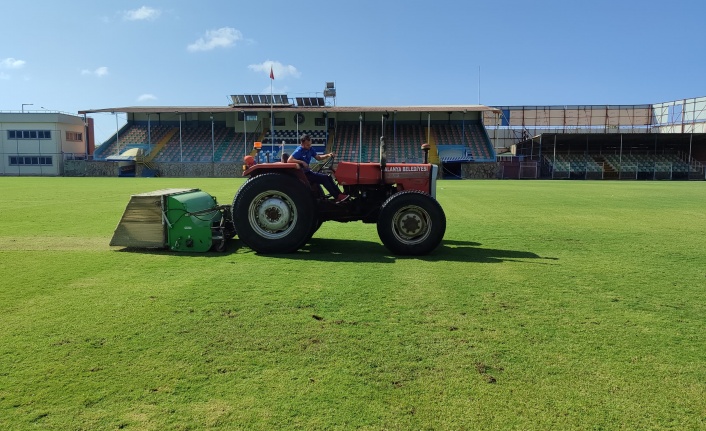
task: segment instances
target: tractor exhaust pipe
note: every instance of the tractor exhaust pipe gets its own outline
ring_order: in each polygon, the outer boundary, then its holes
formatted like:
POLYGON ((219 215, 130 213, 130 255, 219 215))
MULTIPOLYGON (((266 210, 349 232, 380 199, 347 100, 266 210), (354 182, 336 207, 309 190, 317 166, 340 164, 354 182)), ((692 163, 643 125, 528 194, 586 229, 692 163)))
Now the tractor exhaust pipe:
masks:
POLYGON ((381 119, 381 123, 382 135, 380 138, 379 153, 381 173, 381 183, 385 184, 385 173, 384 175, 386 164, 386 152, 385 135, 384 137, 385 131, 385 119, 388 114, 384 114, 381 119))
POLYGON ((381 183, 384 184, 385 182, 385 178, 386 156, 386 150, 385 137, 381 135, 380 140, 380 159, 381 179, 381 183))
POLYGON ((430 146, 428 143, 424 143, 423 145, 422 143, 421 150, 422 150, 424 155, 423 158, 424 164, 428 164, 428 158, 429 154, 430 146))

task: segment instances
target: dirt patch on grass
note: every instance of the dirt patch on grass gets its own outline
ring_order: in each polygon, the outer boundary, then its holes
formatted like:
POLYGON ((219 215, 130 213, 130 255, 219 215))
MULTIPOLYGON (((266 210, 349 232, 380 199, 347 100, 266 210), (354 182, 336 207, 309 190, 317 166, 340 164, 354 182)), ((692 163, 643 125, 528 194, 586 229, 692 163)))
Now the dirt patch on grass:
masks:
POLYGON ((0 249, 6 251, 84 251, 88 250, 97 251, 106 251, 117 248, 109 246, 110 239, 102 237, 4 237, 0 237, 0 249))

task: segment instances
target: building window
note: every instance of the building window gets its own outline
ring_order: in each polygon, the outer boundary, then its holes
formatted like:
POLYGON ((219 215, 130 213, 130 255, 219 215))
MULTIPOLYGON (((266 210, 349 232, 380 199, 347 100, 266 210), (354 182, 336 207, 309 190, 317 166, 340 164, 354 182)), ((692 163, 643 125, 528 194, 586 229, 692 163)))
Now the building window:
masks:
POLYGON ((35 139, 33 140, 42 139, 51 139, 51 131, 47 130, 8 130, 8 139, 18 140, 21 139, 35 139))
POLYGON ((238 121, 246 121, 250 122, 259 120, 256 112, 239 112, 238 115, 238 121))
POLYGON ((53 166, 53 156, 9 156, 9 166, 53 166))
POLYGON ((67 131, 66 134, 66 140, 69 141, 82 141, 82 133, 76 132, 67 131))

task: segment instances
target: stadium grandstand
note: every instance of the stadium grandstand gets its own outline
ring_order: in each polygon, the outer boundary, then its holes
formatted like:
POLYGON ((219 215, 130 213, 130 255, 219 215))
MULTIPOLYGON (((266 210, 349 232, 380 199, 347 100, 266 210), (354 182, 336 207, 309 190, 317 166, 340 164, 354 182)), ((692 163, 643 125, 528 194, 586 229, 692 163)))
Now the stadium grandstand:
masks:
POLYGON ((706 158, 706 97, 646 105, 515 106, 452 105, 416 106, 336 106, 333 84, 328 82, 322 97, 290 97, 285 94, 237 94, 230 97, 232 103, 222 106, 115 107, 80 111, 77 116, 37 118, 35 113, 13 113, 0 116, 1 175, 176 176, 240 176, 243 156, 254 155, 262 162, 279 160, 281 153, 294 151, 301 133, 311 134, 315 148, 323 152, 335 152, 337 161, 378 162, 380 136, 386 137, 388 161, 402 163, 422 162, 421 144, 430 144, 430 161, 440 165, 443 178, 662 179, 704 179, 706 158), (128 122, 94 150, 90 114, 125 114, 128 122), (33 129, 44 120, 50 122, 41 127, 59 131, 65 128, 57 120, 78 124, 77 132, 52 134, 53 145, 33 145, 34 140, 16 132, 27 128, 29 114, 33 129), (46 165, 32 167, 33 157, 42 158, 46 165), (66 145, 67 138, 84 140, 78 145, 66 145), (262 151, 255 152, 253 142, 262 142, 262 151), (17 165, 20 160, 29 164, 17 165))
POLYGON ((524 106, 502 106, 499 118, 484 114, 484 123, 498 153, 498 178, 612 179, 704 179, 706 159, 706 97, 701 97, 648 105, 524 106))

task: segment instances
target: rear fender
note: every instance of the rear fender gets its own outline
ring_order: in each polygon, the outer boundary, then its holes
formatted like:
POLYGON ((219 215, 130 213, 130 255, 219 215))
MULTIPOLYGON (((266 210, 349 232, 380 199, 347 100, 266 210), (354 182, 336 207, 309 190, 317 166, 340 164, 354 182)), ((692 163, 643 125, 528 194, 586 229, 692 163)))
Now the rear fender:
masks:
POLYGON ((297 179, 308 186, 309 182, 306 177, 303 170, 297 164, 276 162, 278 163, 260 163, 248 168, 243 172, 242 176, 250 178, 267 173, 276 173, 289 175, 297 179))

